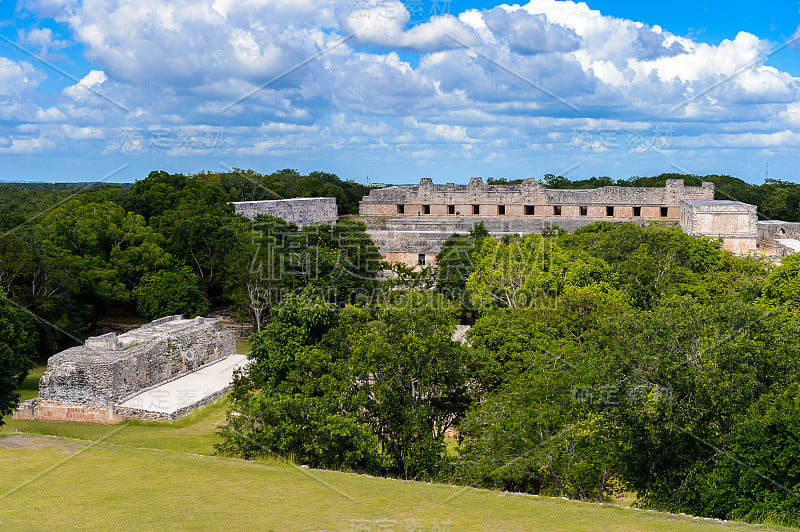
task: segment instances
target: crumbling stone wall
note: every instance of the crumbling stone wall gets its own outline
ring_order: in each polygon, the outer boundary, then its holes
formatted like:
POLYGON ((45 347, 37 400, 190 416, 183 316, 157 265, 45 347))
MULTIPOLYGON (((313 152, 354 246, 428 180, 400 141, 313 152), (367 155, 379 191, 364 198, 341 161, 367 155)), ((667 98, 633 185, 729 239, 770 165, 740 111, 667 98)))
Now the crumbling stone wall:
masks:
POLYGON ((300 226, 309 224, 322 223, 334 223, 338 218, 336 199, 332 197, 320 197, 316 198, 297 198, 276 200, 233 202, 236 214, 252 219, 259 214, 281 218, 289 222, 300 226))
POLYGON ((800 223, 796 222, 789 222, 771 220, 767 221, 757 221, 756 228, 759 239, 771 240, 788 239, 796 239, 800 240, 800 223))
POLYGON ((218 321, 206 318, 184 319, 180 316, 171 316, 118 336, 114 333, 88 339, 84 345, 68 349, 50 357, 46 371, 40 381, 40 401, 78 405, 94 405, 107 407, 140 390, 167 380, 175 375, 196 369, 203 365, 235 353, 235 338, 231 331, 223 330, 218 321))
POLYGON ((758 246, 761 251, 775 260, 780 262, 784 257, 800 252, 800 223, 794 222, 788 222, 773 220, 766 221, 758 221, 756 225, 758 240, 758 246))

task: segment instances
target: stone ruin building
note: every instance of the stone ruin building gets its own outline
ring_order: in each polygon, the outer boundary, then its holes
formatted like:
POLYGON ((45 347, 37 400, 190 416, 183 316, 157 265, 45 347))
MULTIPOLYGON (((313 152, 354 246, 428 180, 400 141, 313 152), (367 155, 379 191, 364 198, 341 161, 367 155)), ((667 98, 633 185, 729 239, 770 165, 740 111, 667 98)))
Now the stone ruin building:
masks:
POLYGON ((788 222, 773 220, 768 221, 758 221, 756 225, 757 229, 758 246, 766 255, 771 256, 779 260, 786 256, 800 252, 800 223, 796 222, 788 222))
POLYGON ((235 213, 254 220, 258 214, 281 218, 291 223, 301 226, 309 224, 334 223, 338 220, 338 212, 335 197, 317 197, 313 198, 296 198, 276 200, 233 202, 235 213))
POLYGON ((220 395, 230 386, 230 379, 220 384, 221 389, 215 390, 184 384, 181 390, 180 379, 213 367, 223 372, 226 360, 240 365, 244 357, 237 354, 234 332, 222 328, 218 320, 199 317, 190 320, 178 315, 165 317, 123 334, 110 333, 100 336, 88 338, 82 346, 73 347, 51 356, 39 386, 39 397, 21 403, 14 414, 14 419, 116 423, 128 417, 151 419, 171 419, 220 395), (145 403, 142 399, 147 393, 175 382, 176 389, 162 388, 162 405, 145 403), (177 388, 183 397, 164 397, 164 393, 176 393, 177 388))
POLYGON ((684 232, 691 235, 719 237, 723 238, 724 248, 737 253, 744 253, 757 251, 757 217, 756 206, 736 201, 720 200, 681 200, 680 225, 684 232))
POLYGON ((413 265, 435 264, 436 256, 449 235, 466 233, 480 221, 490 233, 499 236, 540 232, 552 226, 571 231, 598 221, 629 222, 642 224, 659 223, 679 224, 687 233, 723 239, 725 248, 738 253, 757 251, 759 239, 756 228, 756 207, 740 202, 714 200, 714 184, 706 181, 699 187, 685 186, 682 179, 669 179, 662 188, 608 186, 595 189, 547 189, 532 178, 515 185, 484 185, 481 178, 473 177, 467 185, 446 184, 437 186, 427 177, 414 186, 394 186, 372 190, 359 204, 360 215, 368 219, 369 233, 385 260, 413 265))

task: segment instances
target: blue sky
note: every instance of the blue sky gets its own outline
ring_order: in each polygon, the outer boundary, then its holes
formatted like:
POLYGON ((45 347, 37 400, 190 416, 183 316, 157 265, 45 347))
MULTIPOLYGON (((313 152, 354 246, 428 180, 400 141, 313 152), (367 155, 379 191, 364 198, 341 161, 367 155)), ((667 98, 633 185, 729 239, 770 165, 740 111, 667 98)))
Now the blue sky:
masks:
POLYGON ((538 0, 512 5, 472 0, 93 0, 0 1, 0 181, 134 181, 157 169, 184 173, 240 167, 268 173, 283 168, 330 171, 350 179, 409 184, 427 176, 438 182, 466 182, 470 176, 521 178, 554 173, 576 178, 606 175, 616 178, 667 172, 726 173, 757 183, 766 176, 800 181, 800 41, 800 0, 777 0, 766 3, 712 0, 663 2, 538 0))

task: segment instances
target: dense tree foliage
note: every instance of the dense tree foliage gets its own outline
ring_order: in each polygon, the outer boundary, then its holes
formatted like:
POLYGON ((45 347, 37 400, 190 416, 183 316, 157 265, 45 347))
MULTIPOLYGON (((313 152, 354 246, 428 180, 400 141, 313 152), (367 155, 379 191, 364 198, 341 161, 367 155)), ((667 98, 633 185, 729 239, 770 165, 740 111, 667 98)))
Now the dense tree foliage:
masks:
POLYGON ((7 301, 5 292, 0 287, 0 425, 4 424, 2 417, 12 412, 19 399, 15 391, 23 378, 33 366, 33 347, 30 324, 26 316, 7 301))
POLYGON ((208 303, 200 289, 198 279, 188 267, 175 270, 161 270, 145 274, 135 291, 135 297, 137 301, 137 312, 150 321, 164 316, 181 314, 188 318, 205 315, 209 308, 208 303))
POLYGON ((469 299, 469 294, 466 289, 466 280, 474 270, 475 264, 473 260, 475 253, 481 246, 484 240, 489 234, 482 223, 477 223, 467 235, 454 234, 447 239, 437 257, 437 290, 446 295, 451 299, 460 302, 464 308, 473 308, 474 304, 469 299))
MULTIPOLYGON (((251 222, 235 215, 229 201, 300 196, 334 195, 342 212, 357 212, 357 203, 367 188, 321 171, 304 176, 288 169, 265 176, 253 171, 236 170, 225 173, 203 173, 189 176, 156 171, 132 185, 91 184, 0 184, 0 285, 11 299, 39 317, 33 339, 40 361, 59 350, 74 344, 92 320, 112 309, 126 308, 147 318, 180 308, 191 314, 205 310, 205 300, 214 305, 228 305, 243 301, 247 285, 246 273, 256 254, 251 222), (155 286, 168 284, 168 279, 177 283, 156 297, 155 286), (199 280, 200 298, 194 292, 195 279, 199 280), (183 272, 188 266, 193 277, 184 279, 183 272)), ((319 249, 327 252, 326 263, 337 267, 319 276, 336 280, 340 294, 368 283, 374 278, 377 252, 360 226, 344 223, 328 228, 329 236, 315 236, 321 245, 302 253, 307 259, 319 249)), ((293 242, 293 250, 281 250, 275 259, 296 273, 299 242, 293 242)), ((300 276, 292 284, 293 289, 308 280, 300 276)))
POLYGON ((617 282, 611 266, 585 252, 566 250, 550 239, 537 235, 529 235, 523 238, 505 238, 500 240, 492 236, 483 239, 480 247, 472 254, 475 266, 465 284, 477 308, 484 310, 501 307, 522 308, 545 304, 557 298, 560 294, 577 290, 588 290, 606 292, 617 282))
POLYGON ((773 522, 796 526, 800 521, 800 471, 798 471, 797 458, 800 448, 797 437, 800 432, 800 384, 794 382, 781 391, 774 391, 763 395, 744 412, 738 413, 725 444, 725 450, 718 458, 710 475, 701 492, 704 513, 711 515, 720 515, 757 522, 773 522))
POLYGON ((615 493, 619 487, 619 466, 614 460, 619 442, 615 437, 615 417, 591 401, 584 401, 585 392, 595 390, 604 394, 613 391, 604 386, 604 367, 586 347, 588 339, 604 318, 621 314, 628 308, 619 294, 585 292, 562 296, 557 306, 519 309, 504 308, 485 313, 469 333, 471 344, 485 362, 475 380, 486 393, 471 408, 459 429, 463 438, 458 471, 459 479, 474 485, 537 493, 603 500, 603 496, 615 493))
MULTIPOLYGON (((697 238, 687 235, 677 228, 656 225, 645 228, 632 224, 617 224, 601 222, 580 229, 571 234, 559 235, 559 243, 566 248, 583 250, 611 265, 618 277, 620 285, 631 298, 635 306, 649 309, 654 302, 669 296, 686 294, 706 300, 716 297, 725 297, 731 293, 747 289, 754 282, 758 282, 766 273, 766 262, 752 257, 735 257, 721 250, 721 242, 697 238)), ((756 297, 757 293, 754 287, 750 292, 756 297)))
POLYGON ((301 229, 280 219, 259 215, 250 226, 249 239, 242 242, 243 250, 230 278, 235 286, 232 295, 242 314, 246 314, 254 321, 257 330, 261 330, 268 309, 280 302, 284 294, 305 288, 312 288, 318 293, 325 294, 327 300, 336 303, 356 303, 370 299, 377 286, 376 276, 383 265, 379 252, 366 233, 364 224, 343 220, 331 225, 327 224, 312 225, 301 229))
POLYGON ((303 176, 295 170, 285 169, 269 174, 260 174, 252 170, 235 169, 226 173, 201 173, 200 178, 219 185, 224 189, 232 201, 266 200, 299 197, 335 197, 340 214, 358 214, 358 202, 370 191, 367 186, 351 181, 342 180, 334 174, 316 171, 303 176))
POLYGON ((784 258, 780 267, 775 268, 766 278, 762 288, 762 294, 766 301, 771 304, 787 304, 800 309, 800 255, 796 254, 784 258))
POLYGON ((336 329, 337 319, 336 307, 316 295, 288 295, 273 311, 271 321, 258 333, 251 337, 251 363, 246 373, 237 376, 232 394, 235 409, 229 416, 227 425, 221 432, 224 441, 218 447, 221 452, 249 458, 273 454, 292 457, 299 462, 313 466, 346 469, 377 473, 383 469, 376 438, 363 419, 359 419, 357 402, 352 393, 353 382, 348 381, 341 344, 345 341, 336 329))
POLYGON ((713 472, 713 464, 726 456, 724 450, 736 417, 763 394, 782 389, 799 378, 795 357, 800 345, 795 317, 786 312, 769 312, 761 306, 733 298, 723 304, 699 302, 684 296, 669 298, 651 311, 634 311, 609 323, 595 341, 597 353, 608 361, 611 382, 626 390, 647 389, 644 399, 628 393, 616 406, 622 428, 620 438, 625 444, 619 459, 626 482, 647 502, 657 507, 705 514, 703 496, 713 472), (639 403, 647 401, 645 410, 639 403))
POLYGON ((233 395, 235 408, 221 434, 224 442, 218 447, 222 452, 250 457, 273 453, 293 456, 297 461, 314 466, 340 468, 412 478, 436 478, 448 470, 449 460, 443 434, 458 421, 469 403, 468 378, 472 363, 470 351, 451 339, 459 308, 433 293, 421 294, 410 292, 369 307, 349 305, 338 313, 333 305, 309 295, 289 295, 275 310, 272 321, 253 337, 250 368, 236 380, 233 395))
POLYGON ((407 478, 430 478, 441 474, 446 468, 448 458, 444 438, 445 432, 456 423, 469 404, 468 386, 471 361, 470 351, 451 339, 457 320, 458 308, 432 292, 421 294, 410 292, 392 303, 381 304, 374 312, 370 309, 350 307, 345 314, 351 356, 348 361, 356 387, 356 395, 364 410, 364 417, 378 439, 386 459, 388 473, 407 478))
POLYGON ((468 337, 480 365, 472 376, 472 404, 458 428, 461 439, 455 479, 474 485, 600 500, 624 490, 634 491, 642 505, 722 518, 798 524, 798 476, 788 457, 796 451, 798 334, 799 260, 790 256, 776 269, 760 258, 733 255, 721 249, 721 242, 695 238, 669 227, 598 223, 569 234, 498 240, 487 236, 479 246, 470 237, 451 238, 444 251, 460 258, 438 274, 451 286, 462 286, 482 311, 468 337), (569 277, 569 269, 600 274, 569 277), (582 283, 563 282, 571 278, 582 279, 582 283), (527 297, 512 297, 521 290, 527 297))

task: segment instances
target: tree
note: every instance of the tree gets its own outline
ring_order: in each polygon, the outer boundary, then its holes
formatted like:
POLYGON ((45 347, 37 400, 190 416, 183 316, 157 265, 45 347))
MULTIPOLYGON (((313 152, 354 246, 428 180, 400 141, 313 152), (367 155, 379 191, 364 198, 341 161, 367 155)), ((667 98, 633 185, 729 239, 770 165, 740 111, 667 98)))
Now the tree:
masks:
POLYGON ((389 273, 386 280, 383 283, 383 288, 387 290, 400 290, 405 291, 410 290, 419 292, 423 292, 431 290, 437 287, 437 275, 439 272, 437 268, 431 265, 413 267, 399 262, 389 263, 386 269, 389 273))
POLYGON ((277 453, 314 466, 340 468, 412 478, 435 478, 447 471, 449 463, 443 434, 459 420, 469 403, 470 351, 451 339, 458 308, 436 293, 409 293, 392 303, 380 303, 377 308, 348 306, 338 312, 336 306, 313 294, 289 294, 271 311, 271 321, 252 337, 251 362, 246 373, 237 377, 233 392, 233 410, 221 435, 220 452, 248 457, 277 453))
POLYGON ((143 217, 126 211, 114 202, 94 203, 82 197, 76 197, 48 213, 42 220, 48 246, 54 250, 61 267, 69 272, 80 285, 80 293, 92 303, 105 305, 129 303, 131 291, 144 273, 157 270, 172 265, 172 258, 161 246, 164 242, 164 238, 147 225, 143 217))
POLYGON ((663 301, 651 311, 634 311, 603 323, 589 347, 594 357, 608 368, 608 381, 620 388, 620 400, 616 406, 620 427, 620 465, 624 479, 643 501, 658 508, 702 514, 705 507, 705 494, 713 477, 714 464, 725 457, 725 443, 739 414, 765 393, 780 390, 799 380, 795 354, 800 347, 796 317, 786 308, 766 308, 734 298, 724 302, 699 302, 687 296, 675 296, 663 301))
POLYGON ((237 285, 232 293, 242 313, 247 312, 261 330, 270 308, 280 302, 283 294, 308 287, 335 303, 359 303, 371 299, 378 286, 376 277, 382 262, 379 252, 367 234, 363 224, 345 221, 330 225, 313 225, 301 229, 278 218, 259 215, 250 225, 250 239, 242 248, 235 271, 237 285))
POLYGON ((482 222, 472 227, 467 235, 452 234, 445 242, 437 258, 437 290, 446 295, 452 300, 459 302, 464 309, 472 308, 466 289, 467 280, 474 270, 475 264, 475 254, 481 247, 483 241, 489 234, 482 222))
POLYGON ((347 393, 351 385, 339 342, 344 338, 334 330, 338 320, 335 307, 321 298, 306 294, 290 294, 272 311, 272 320, 251 337, 250 363, 246 372, 236 376, 232 393, 233 409, 229 414, 227 424, 220 432, 223 441, 216 447, 221 453, 249 458, 274 454, 290 457, 299 462, 313 466, 376 473, 384 471, 377 438, 358 415, 359 410, 352 395, 347 393))
POLYGON ((208 303, 199 286, 199 280, 188 267, 172 271, 164 270, 146 274, 137 287, 134 294, 137 302, 137 310, 141 315, 150 320, 169 315, 183 314, 187 318, 206 314, 209 308, 208 303))
POLYGON ((601 292, 610 292, 616 283, 616 276, 608 264, 584 252, 576 252, 563 249, 554 240, 535 235, 530 235, 522 239, 505 238, 501 240, 491 236, 484 238, 480 249, 475 255, 475 267, 466 284, 472 300, 480 310, 498 307, 517 308, 528 307, 537 304, 549 304, 557 295, 573 288, 589 288, 601 292))
POLYGON ((470 403, 469 378, 472 368, 471 351, 451 339, 459 311, 458 307, 439 294, 410 292, 397 302, 380 306, 372 317, 367 309, 346 308, 343 320, 348 323, 350 358, 354 391, 363 410, 363 417, 378 439, 388 462, 388 471, 403 478, 435 478, 448 469, 448 462, 444 439, 445 432, 457 423, 470 403))
POLYGON ((18 403, 20 397, 15 392, 19 385, 21 379, 33 366, 32 354, 34 342, 33 333, 23 314, 7 302, 5 293, 0 287, 0 425, 3 424, 2 417, 12 412, 18 403))
POLYGON ((470 411, 460 428, 463 439, 459 457, 458 479, 472 485, 579 499, 604 501, 604 497, 619 492, 618 431, 612 412, 574 401, 577 382, 566 370, 574 368, 564 365, 563 359, 541 361, 536 369, 522 374, 497 393, 488 395, 470 411))
POLYGON ((778 304, 787 303, 796 308, 800 307, 800 254, 794 254, 784 258, 781 265, 773 270, 766 278, 762 290, 762 296, 772 304, 778 304))
POLYGON ((149 225, 165 237, 164 249, 184 264, 189 266, 200 279, 202 288, 209 299, 224 299, 229 295, 226 280, 233 275, 236 262, 235 256, 240 253, 247 230, 247 221, 234 215, 234 209, 225 190, 206 174, 191 176, 161 172, 151 172, 146 179, 136 182, 131 189, 129 203, 135 212, 145 217, 149 225))
POLYGON ((704 488, 705 514, 726 519, 736 519, 757 522, 774 522, 793 527, 800 526, 800 468, 797 463, 797 457, 800 452, 800 441, 797 436, 800 432, 800 383, 795 382, 783 390, 777 390, 762 396, 744 412, 739 414, 724 445, 725 451, 718 456, 715 468, 704 488))
POLYGON ((601 500, 621 485, 619 461, 619 429, 614 411, 608 408, 616 398, 617 387, 609 384, 606 363, 586 348, 601 321, 626 313, 630 308, 618 294, 594 294, 590 293, 561 295, 555 306, 524 309, 500 309, 484 313, 469 332, 470 343, 484 362, 481 372, 475 373, 475 384, 482 393, 458 428, 462 437, 457 472, 458 480, 474 485, 534 493, 567 496, 584 500, 601 500))
POLYGON ((753 299, 760 290, 759 285, 768 270, 765 260, 751 257, 737 257, 721 248, 721 241, 702 238, 687 235, 677 228, 654 225, 643 228, 632 224, 614 224, 607 222, 599 222, 582 228, 569 235, 561 235, 558 240, 560 246, 572 250, 581 250, 607 262, 618 276, 620 288, 628 293, 637 307, 647 309, 661 299, 675 295, 688 295, 699 300, 708 301, 714 299, 724 300, 734 294, 748 293, 748 298, 753 299))
POLYGON ((296 197, 335 197, 339 214, 358 214, 358 202, 369 192, 369 188, 353 181, 343 180, 334 174, 316 171, 303 175, 293 169, 285 169, 266 176, 254 171, 235 168, 232 172, 222 173, 205 172, 194 176, 211 183, 218 184, 226 191, 231 201, 269 200, 296 197))
POLYGON ((294 288, 291 277, 287 277, 284 260, 286 253, 285 245, 286 237, 296 232, 297 228, 281 219, 259 215, 249 226, 250 239, 244 241, 242 248, 236 258, 238 262, 234 272, 232 295, 241 315, 247 313, 256 325, 256 331, 261 331, 266 320, 269 309, 280 302, 283 292, 294 288))

